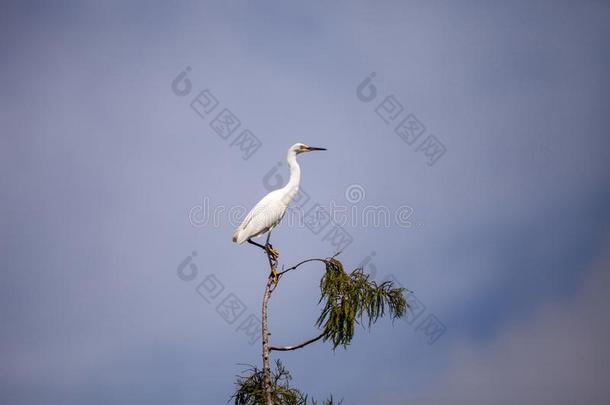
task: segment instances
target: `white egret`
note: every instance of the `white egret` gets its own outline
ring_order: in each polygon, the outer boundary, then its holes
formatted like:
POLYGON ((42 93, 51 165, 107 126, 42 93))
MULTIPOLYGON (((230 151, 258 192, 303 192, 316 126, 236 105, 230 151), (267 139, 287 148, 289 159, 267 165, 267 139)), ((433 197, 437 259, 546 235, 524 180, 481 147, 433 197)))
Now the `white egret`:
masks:
POLYGON ((286 159, 290 170, 290 177, 288 183, 282 188, 272 191, 259 201, 249 213, 241 224, 235 231, 233 235, 233 242, 240 244, 246 241, 265 250, 277 261, 278 254, 269 243, 270 234, 272 229, 280 223, 286 211, 289 204, 294 198, 298 191, 300 183, 300 167, 295 156, 301 153, 326 150, 325 148, 312 147, 302 143, 297 143, 289 148, 286 159), (250 239, 262 235, 268 231, 267 240, 264 246, 250 239))

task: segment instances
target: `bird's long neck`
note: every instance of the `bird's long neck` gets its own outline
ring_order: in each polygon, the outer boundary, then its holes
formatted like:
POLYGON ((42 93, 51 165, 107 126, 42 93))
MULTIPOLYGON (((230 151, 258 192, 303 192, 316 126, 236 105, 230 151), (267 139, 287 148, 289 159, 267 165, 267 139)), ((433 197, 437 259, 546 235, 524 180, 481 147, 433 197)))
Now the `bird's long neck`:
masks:
POLYGON ((300 167, 297 161, 295 152, 289 151, 287 155, 287 160, 290 171, 290 177, 288 182, 285 187, 286 191, 291 194, 292 198, 298 191, 299 186, 300 182, 300 173, 301 175, 300 167))

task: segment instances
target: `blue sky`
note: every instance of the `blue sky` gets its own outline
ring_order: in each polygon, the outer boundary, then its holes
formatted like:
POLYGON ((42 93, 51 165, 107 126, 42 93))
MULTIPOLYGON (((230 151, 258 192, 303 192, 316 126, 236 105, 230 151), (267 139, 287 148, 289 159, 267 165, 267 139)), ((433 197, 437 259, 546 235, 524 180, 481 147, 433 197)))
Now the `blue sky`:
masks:
MULTIPOLYGON (((234 225, 225 216, 218 226, 193 224, 189 212, 207 197, 212 207, 250 207, 267 192, 264 179, 295 141, 328 148, 327 152, 300 156, 303 189, 311 196, 308 205, 338 203, 360 212, 366 206, 411 207, 411 226, 344 226, 353 241, 340 256, 349 269, 372 257, 365 269, 376 269, 379 280, 392 276, 414 292, 426 309, 414 323, 382 321, 369 332, 360 330, 349 349, 334 352, 324 343, 279 356, 293 373, 295 385, 319 398, 333 394, 349 404, 458 403, 607 403, 609 394, 608 303, 610 173, 609 106, 610 6, 604 2, 312 2, 305 4, 270 2, 80 2, 49 4, 41 2, 4 2, 0 9, 1 132, 0 321, 0 391, 3 403, 226 404, 241 363, 259 363, 259 347, 236 329, 243 317, 230 326, 195 289, 211 273, 247 307, 242 317, 258 313, 266 274, 265 257, 253 247, 230 243, 234 225), (398 120, 412 113, 426 129, 419 142, 407 145, 374 110, 389 95, 404 107, 398 120), (209 126, 215 115, 228 107, 242 124, 226 141, 209 126), (446 332, 431 346, 417 325, 430 314, 445 324, 446 332), (246 161, 234 140, 247 127, 263 145, 246 161), (203 119, 190 106, 191 101, 207 88, 220 104, 203 119), (433 134, 447 150, 432 167, 418 145, 433 134), (359 100, 356 87, 373 71, 377 97, 370 104, 359 100), (195 250, 196 281, 181 281, 176 268, 195 250), (171 83, 189 66, 190 94, 176 96, 171 83), (346 191, 355 186, 365 192, 357 203, 346 201, 346 191)), ((289 344, 314 335, 320 270, 313 265, 283 280, 271 303, 272 342, 289 344)), ((282 224, 272 235, 285 265, 307 258, 333 255, 335 247, 303 226, 282 224)), ((278 172, 287 179, 286 164, 278 172)))

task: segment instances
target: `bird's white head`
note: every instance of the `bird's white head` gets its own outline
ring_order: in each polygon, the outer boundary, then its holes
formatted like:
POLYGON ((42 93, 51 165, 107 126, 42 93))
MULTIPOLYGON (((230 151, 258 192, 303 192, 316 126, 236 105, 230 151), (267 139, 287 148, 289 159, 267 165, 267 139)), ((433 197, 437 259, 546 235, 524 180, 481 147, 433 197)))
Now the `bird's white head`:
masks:
POLYGON ((293 153, 297 154, 314 151, 322 151, 326 150, 325 148, 313 147, 310 146, 302 143, 296 143, 288 150, 293 153))

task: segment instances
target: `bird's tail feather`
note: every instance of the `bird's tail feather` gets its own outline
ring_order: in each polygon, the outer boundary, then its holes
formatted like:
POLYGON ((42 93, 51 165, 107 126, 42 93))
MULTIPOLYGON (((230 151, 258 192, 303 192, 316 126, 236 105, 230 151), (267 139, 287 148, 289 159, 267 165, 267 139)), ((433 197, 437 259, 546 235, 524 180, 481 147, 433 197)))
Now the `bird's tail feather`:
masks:
POLYGON ((241 244, 245 241, 245 237, 241 235, 242 228, 238 228, 234 233, 232 238, 233 242, 238 243, 236 244, 241 244))

